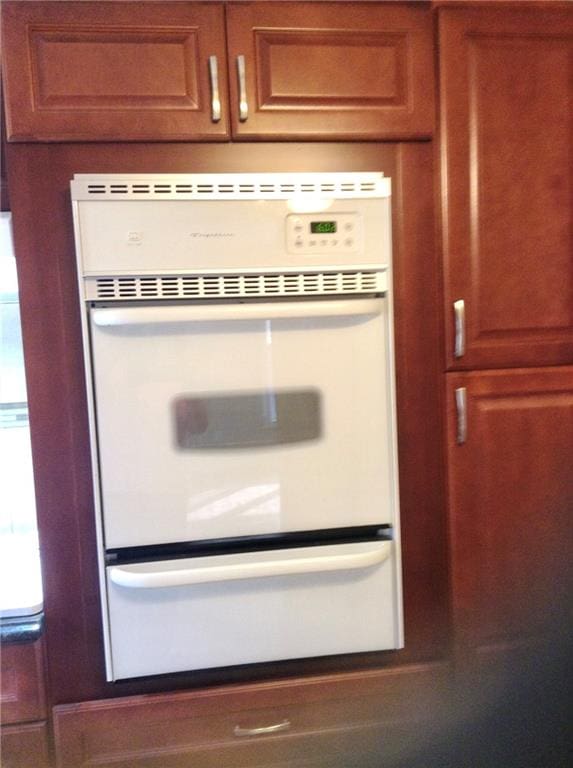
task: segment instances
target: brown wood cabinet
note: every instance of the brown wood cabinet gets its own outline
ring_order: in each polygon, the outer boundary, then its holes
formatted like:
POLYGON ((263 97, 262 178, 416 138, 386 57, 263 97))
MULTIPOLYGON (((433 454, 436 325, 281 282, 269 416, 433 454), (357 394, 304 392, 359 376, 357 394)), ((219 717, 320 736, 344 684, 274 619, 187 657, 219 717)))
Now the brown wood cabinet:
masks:
POLYGON ((433 129, 434 111, 431 13, 428 4, 346 3, 255 2, 251 3, 228 3, 227 22, 232 131, 234 137, 243 139, 274 138, 349 138, 406 139, 430 137, 433 129), (237 75, 237 59, 244 56, 246 112, 241 119, 239 79, 237 75))
POLYGON ((234 139, 426 138, 431 136, 434 116, 431 12, 428 4, 307 3, 107 2, 7 2, 3 3, 3 37, 8 137, 9 141, 222 140, 230 138, 229 109, 234 139), (239 77, 238 61, 244 63, 244 78, 239 77))
POLYGON ((570 511, 573 505, 573 369, 565 365, 573 363, 573 163, 573 133, 570 74, 573 58, 573 14, 561 4, 511 7, 484 3, 465 8, 459 7, 439 9, 440 81, 440 140, 441 144, 446 368, 469 371, 446 374, 448 490, 453 623, 458 649, 489 659, 494 650, 509 649, 563 626, 558 613, 570 596, 570 511))
POLYGON ((573 506, 573 367, 542 368, 447 374, 450 531, 454 622, 460 645, 483 650, 489 646, 515 643, 562 629, 569 605, 571 580, 570 554, 572 550, 571 513, 573 506))
POLYGON ((0 707, 1 725, 0 734, 1 748, 0 752, 2 768, 49 768, 49 745, 43 659, 44 652, 42 639, 33 642, 3 642, 0 651, 0 707))
MULTIPOLYGON (((573 429, 572 146, 570 81, 572 17, 569 9, 481 3, 438 10, 445 316, 441 316, 440 272, 434 248, 433 151, 430 142, 386 143, 377 140, 427 139, 432 136, 434 95, 431 7, 429 3, 247 2, 6 2, 2 4, 9 176, 21 293, 46 604, 48 669, 58 765, 63 768, 93 765, 124 767, 325 766, 415 764, 407 751, 438 709, 445 684, 441 660, 449 654, 451 628, 460 648, 483 654, 544 632, 568 594, 573 429), (398 652, 279 663, 112 684, 104 680, 89 450, 69 186, 73 173, 303 171, 380 170, 392 178, 397 384, 406 647, 398 652), (456 357, 453 302, 464 300, 465 351, 456 357), (444 504, 442 401, 447 404, 448 523, 444 504), (221 115, 214 118, 210 57, 216 57, 221 115), (237 57, 244 57, 245 94, 241 94, 237 57), (442 373, 444 337, 448 373, 442 373)), ((5 728, 7 765, 41 765, 47 738, 42 721, 5 728)))
POLYGON ((213 120, 209 72, 209 57, 217 57, 219 86, 226 94, 224 10, 222 3, 138 2, 8 2, 2 6, 3 63, 5 75, 8 141, 216 140, 229 138, 227 101, 222 98, 220 120, 213 120))
POLYGON ((46 715, 46 707, 44 685, 44 670, 42 641, 38 640, 34 642, 12 643, 2 643, 0 658, 1 673, 0 678, 0 717, 2 725, 44 719, 46 715))
POLYGON ((495 368, 573 363, 573 240, 571 222, 573 203, 573 116, 570 72, 573 60, 573 15, 570 10, 493 8, 441 9, 439 15, 441 114, 442 190, 447 364, 449 368, 495 368), (454 303, 465 302, 465 351, 456 349, 454 303))
POLYGON ((6 141, 6 136, 4 110, 4 104, 3 93, 1 83, 1 70, 0 73, 0 158, 0 211, 10 211, 7 182, 6 161, 6 153, 5 149, 6 141))
POLYGON ((48 732, 48 727, 45 722, 14 725, 2 728, 0 735, 1 748, 0 752, 2 768, 47 768, 51 765, 50 760, 48 732))
POLYGON ((423 741, 423 733, 436 727, 449 683, 448 666, 436 664, 405 667, 400 670, 340 674, 246 686, 227 686, 194 692, 128 698, 55 707, 54 714, 56 752, 59 768, 79 768, 94 764, 119 768, 173 768, 192 765, 196 768, 241 768, 281 766, 364 766, 393 765, 398 758, 413 758, 423 741))

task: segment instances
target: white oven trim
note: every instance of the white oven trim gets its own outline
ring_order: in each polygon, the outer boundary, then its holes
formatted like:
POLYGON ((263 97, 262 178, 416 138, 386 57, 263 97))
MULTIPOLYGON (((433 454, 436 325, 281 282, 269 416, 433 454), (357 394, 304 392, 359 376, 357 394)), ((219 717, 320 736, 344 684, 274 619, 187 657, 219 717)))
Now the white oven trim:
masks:
MULTIPOLYGON (((89 325, 89 305, 82 300, 80 310, 86 398, 88 415, 92 487, 94 498, 95 526, 97 550, 98 575, 102 621, 104 654, 106 675, 106 681, 110 682, 115 680, 112 657, 110 625, 105 556, 105 549, 100 481, 99 451, 97 439, 97 429, 93 383, 93 374, 91 354, 91 343, 89 325)), ((72 204, 75 242, 77 250, 80 240, 78 203, 73 199, 72 204)), ((84 296, 84 281, 79 267, 77 276, 79 293, 80 298, 84 296)))

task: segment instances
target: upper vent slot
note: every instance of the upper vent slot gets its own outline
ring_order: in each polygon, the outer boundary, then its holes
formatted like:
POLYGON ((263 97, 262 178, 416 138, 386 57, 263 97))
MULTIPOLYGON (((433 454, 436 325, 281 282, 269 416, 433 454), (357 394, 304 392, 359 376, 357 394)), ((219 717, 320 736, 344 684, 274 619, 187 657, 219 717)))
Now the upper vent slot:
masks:
POLYGON ((384 197, 390 194, 389 180, 376 173, 361 173, 357 174, 302 174, 297 179, 297 174, 282 175, 262 174, 198 175, 166 177, 149 176, 119 177, 92 177, 80 175, 75 177, 73 184, 73 198, 81 200, 96 196, 149 198, 220 199, 275 198, 282 199, 300 195, 319 195, 331 197, 384 197))

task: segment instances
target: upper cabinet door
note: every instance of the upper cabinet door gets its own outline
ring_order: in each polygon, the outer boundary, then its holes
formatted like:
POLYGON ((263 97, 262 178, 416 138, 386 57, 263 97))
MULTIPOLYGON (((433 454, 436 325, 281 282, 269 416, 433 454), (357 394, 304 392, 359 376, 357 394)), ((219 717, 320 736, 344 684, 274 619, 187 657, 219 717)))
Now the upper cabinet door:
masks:
POLYGON ((291 138, 410 139, 431 137, 434 120, 434 90, 431 13, 427 5, 384 3, 260 3, 230 3, 227 8, 229 68, 233 136, 247 139, 286 139, 291 138))
POLYGON ((573 256, 572 227, 573 195, 573 99, 571 85, 573 74, 573 14, 565 11, 480 9, 468 10, 445 9, 439 12, 440 54, 442 183, 443 197, 447 358, 449 368, 508 367, 573 363, 573 256))
POLYGON ((12 141, 216 140, 228 138, 226 62, 223 5, 218 3, 26 2, 7 2, 2 6, 3 58, 8 139, 12 141))

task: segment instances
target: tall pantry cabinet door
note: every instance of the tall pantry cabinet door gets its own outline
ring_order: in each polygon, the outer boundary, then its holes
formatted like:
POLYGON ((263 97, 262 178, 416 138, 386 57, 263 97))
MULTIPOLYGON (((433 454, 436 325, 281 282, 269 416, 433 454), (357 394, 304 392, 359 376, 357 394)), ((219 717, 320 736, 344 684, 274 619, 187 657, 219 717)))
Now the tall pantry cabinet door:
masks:
POLYGON ((441 133, 447 357, 448 367, 465 369, 566 364, 573 363, 573 109, 573 12, 565 10, 481 8, 472 10, 446 9, 439 12, 440 49, 441 133))
POLYGON ((448 424, 448 453, 450 536, 454 621, 460 645, 479 649, 539 636, 558 627, 570 607, 573 489, 573 367, 501 370, 489 372, 447 374, 448 424))
POLYGON ((9 141, 150 141, 228 139, 224 10, 221 3, 137 2, 17 2, 8 0, 2 4, 2 38, 7 127, 9 141))
POLYGON ((278 138, 299 138, 326 139, 347 138, 412 139, 432 136, 434 116, 434 88, 431 9, 428 4, 305 2, 256 2, 227 4, 227 24, 232 128, 234 137, 249 139, 278 138))

